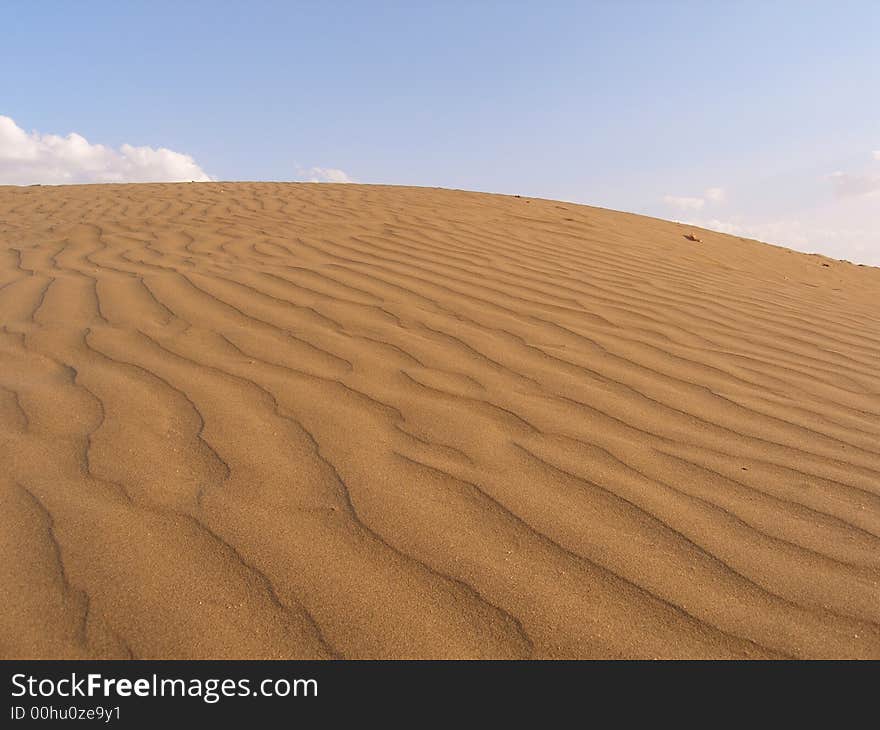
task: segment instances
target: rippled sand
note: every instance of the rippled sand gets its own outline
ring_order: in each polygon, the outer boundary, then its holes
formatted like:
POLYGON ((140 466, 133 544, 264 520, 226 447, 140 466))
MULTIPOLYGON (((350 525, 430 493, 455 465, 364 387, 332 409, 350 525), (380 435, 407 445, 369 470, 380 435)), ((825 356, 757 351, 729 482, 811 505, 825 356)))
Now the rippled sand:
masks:
POLYGON ((349 185, 207 184, 0 188, 0 592, 0 656, 181 658, 406 657, 874 657, 880 652, 880 271, 706 232, 643 217, 557 202, 431 189, 349 185))

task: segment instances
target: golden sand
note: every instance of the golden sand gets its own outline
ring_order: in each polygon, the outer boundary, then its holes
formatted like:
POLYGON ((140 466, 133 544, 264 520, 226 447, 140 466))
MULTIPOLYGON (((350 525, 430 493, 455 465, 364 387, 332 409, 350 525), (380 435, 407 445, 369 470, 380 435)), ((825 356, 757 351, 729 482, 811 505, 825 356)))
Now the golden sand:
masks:
POLYGON ((0 189, 0 656, 177 658, 880 657, 880 271, 659 220, 550 201, 432 189, 347 185, 209 183, 0 189))

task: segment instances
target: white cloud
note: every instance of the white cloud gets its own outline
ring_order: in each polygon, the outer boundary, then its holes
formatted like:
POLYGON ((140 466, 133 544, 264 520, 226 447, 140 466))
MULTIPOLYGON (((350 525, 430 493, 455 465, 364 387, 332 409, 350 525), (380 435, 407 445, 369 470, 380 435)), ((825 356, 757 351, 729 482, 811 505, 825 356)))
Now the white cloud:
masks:
POLYGON ((775 220, 759 222, 744 222, 740 220, 722 220, 714 219, 689 221, 692 225, 696 225, 723 233, 768 242, 772 242, 799 248, 808 245, 813 231, 808 231, 804 225, 798 220, 775 220))
POLYGON ((800 251, 821 253, 832 257, 880 267, 880 207, 871 196, 847 198, 836 198, 819 207, 801 210, 791 216, 767 217, 762 218, 741 216, 729 219, 710 218, 690 219, 687 223, 729 234, 789 247, 800 251))
MULTIPOLYGON (((837 171, 828 176, 833 182, 836 194, 840 197, 854 197, 870 195, 880 192, 880 175, 872 172, 853 173, 837 171)), ((880 161, 880 150, 873 152, 871 157, 875 160, 880 161)))
POLYGON ((876 175, 864 174, 864 175, 848 173, 838 171, 833 173, 829 176, 832 180, 834 184, 836 194, 841 197, 859 196, 868 195, 873 193, 880 192, 880 175, 876 175))
MULTIPOLYGON (((825 184, 830 186, 815 192, 819 195, 808 204, 793 205, 792 196, 783 196, 778 213, 760 213, 743 209, 721 215, 709 206, 726 201, 725 189, 709 188, 699 197, 664 196, 664 202, 690 214, 682 222, 720 232, 789 247, 800 251, 820 253, 833 257, 880 267, 880 174, 870 167, 856 171, 837 171, 826 177, 825 184)), ((762 198, 762 208, 767 209, 767 204, 779 193, 778 186, 762 198)), ((880 150, 871 153, 873 159, 880 161, 880 150)))
POLYGON ((663 201, 670 206, 675 207, 681 210, 699 210, 703 208, 705 204, 705 200, 700 197, 692 197, 667 195, 663 197, 663 201))
POLYGON ((684 211, 697 211, 703 209, 707 203, 720 203, 724 201, 726 196, 725 190, 720 187, 712 187, 705 190, 702 196, 681 196, 667 195, 663 197, 663 202, 670 206, 677 208, 684 211))
POLYGON ((306 182, 352 183, 356 182, 349 175, 342 170, 334 168, 311 167, 306 169, 299 168, 298 175, 304 178, 306 182))
POLYGON ((212 180, 190 156, 170 149, 124 144, 117 149, 99 144, 92 144, 79 134, 70 132, 66 137, 36 132, 25 132, 9 117, 0 115, 0 184, 24 185, 29 184, 46 184, 207 181, 212 180))
POLYGON ((723 202, 726 196, 725 189, 718 187, 714 187, 706 189, 704 196, 706 200, 713 202, 723 202))
POLYGON ((866 195, 880 191, 880 175, 862 175, 839 172, 835 172, 830 177, 834 181, 836 193, 841 196, 857 196, 866 195))

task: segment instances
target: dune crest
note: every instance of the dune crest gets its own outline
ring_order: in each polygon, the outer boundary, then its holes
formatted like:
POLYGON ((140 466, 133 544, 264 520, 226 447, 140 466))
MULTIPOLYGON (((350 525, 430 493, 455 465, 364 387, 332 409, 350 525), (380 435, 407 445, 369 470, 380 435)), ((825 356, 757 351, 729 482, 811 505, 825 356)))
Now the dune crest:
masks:
POLYGON ((350 185, 210 183, 0 188, 0 592, 0 657, 261 658, 738 658, 880 658, 880 271, 676 224, 567 203, 432 189, 350 185))

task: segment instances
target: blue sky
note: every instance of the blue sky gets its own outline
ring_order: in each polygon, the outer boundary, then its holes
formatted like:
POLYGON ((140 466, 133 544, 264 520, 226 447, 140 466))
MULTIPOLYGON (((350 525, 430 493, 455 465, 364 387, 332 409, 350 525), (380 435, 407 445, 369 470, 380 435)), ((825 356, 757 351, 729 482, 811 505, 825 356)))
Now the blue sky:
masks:
POLYGON ((96 180, 98 166, 108 165, 117 176, 145 179, 172 164, 179 175, 190 175, 189 163, 113 152, 125 144, 141 149, 166 148, 192 157, 193 167, 216 179, 280 180, 346 177, 362 182, 442 186, 558 198, 691 222, 880 266, 880 3, 874 2, 520 2, 193 2, 28 2, 5 0, 0 7, 0 110, 22 133, 0 130, 0 182, 57 181, 59 154, 68 165, 72 155, 46 135, 77 134, 112 151, 89 149, 90 177, 74 169, 69 180, 96 180), (22 173, 22 157, 56 160, 52 174, 33 163, 22 173))

